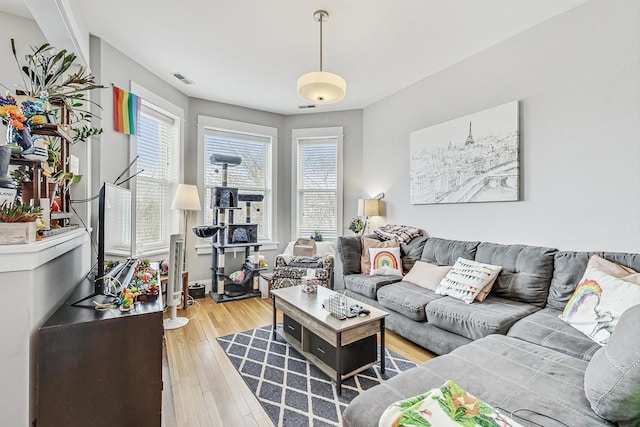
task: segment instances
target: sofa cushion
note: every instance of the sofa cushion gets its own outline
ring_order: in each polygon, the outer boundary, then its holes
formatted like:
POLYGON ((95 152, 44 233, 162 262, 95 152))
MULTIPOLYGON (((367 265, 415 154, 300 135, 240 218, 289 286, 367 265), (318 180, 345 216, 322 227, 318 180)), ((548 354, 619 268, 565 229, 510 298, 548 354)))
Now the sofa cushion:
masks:
POLYGON ((505 245, 483 242, 478 245, 475 260, 479 262, 502 266, 502 271, 492 289, 491 295, 497 296, 544 307, 546 303, 553 271, 555 249, 550 248, 520 245, 505 245))
MULTIPOLYGON (((563 310, 566 304, 573 294, 586 269, 589 258, 597 252, 588 252, 560 251, 554 255, 554 270, 546 306, 559 310, 563 310)), ((630 268, 636 271, 640 271, 640 254, 605 252, 603 253, 597 253, 603 258, 630 268)))
POLYGON ((361 272, 364 274, 369 274, 371 270, 370 248, 399 248, 399 241, 396 239, 381 241, 379 239, 363 236, 362 239, 361 267, 361 272))
POLYGON ((421 236, 413 239, 407 243, 401 242, 400 244, 403 268, 405 274, 409 272, 412 268, 416 261, 420 260, 420 258, 424 249, 424 246, 429 237, 425 236, 421 236))
POLYGON ((403 280, 417 285, 435 292, 443 278, 448 274, 452 267, 450 266, 439 266, 421 261, 417 260, 414 264, 411 270, 405 275, 403 280))
POLYGON ((594 354, 601 346, 559 318, 561 311, 548 307, 546 307, 541 310, 534 313, 516 322, 509 330, 507 335, 516 338, 586 360, 590 360, 594 354))
POLYGON ((425 243, 423 251, 420 260, 433 264, 442 265, 453 265, 459 257, 470 259, 474 259, 479 242, 474 242, 450 240, 437 238, 429 238, 425 243))
POLYGON ((463 301, 448 297, 435 300, 426 306, 426 321, 437 327, 473 340, 481 338, 491 334, 505 334, 514 323, 539 309, 536 305, 495 297, 490 295, 483 303, 467 304, 463 301))
POLYGON ((370 270, 370 275, 401 276, 403 275, 402 266, 402 262, 400 256, 400 247, 393 247, 389 248, 369 248, 370 270))
POLYGON ((447 275, 440 283, 435 292, 441 295, 448 295, 454 298, 459 299, 469 304, 473 302, 484 288, 494 283, 501 270, 501 266, 479 263, 475 261, 462 258, 458 259, 447 275))
POLYGON ((452 353, 435 358, 392 378, 354 398, 343 414, 344 425, 348 427, 357 426, 377 426, 378 420, 387 406, 396 401, 414 396, 439 385, 450 379, 485 402, 508 413, 520 409, 517 414, 539 425, 560 425, 536 413, 545 414, 571 426, 611 426, 614 425, 596 415, 591 409, 584 393, 584 373, 588 362, 513 338, 499 335, 492 335, 455 349, 452 353))
POLYGON ((401 314, 415 321, 423 321, 426 319, 425 314, 425 306, 431 302, 442 297, 429 290, 408 282, 402 281, 378 289, 377 298, 380 305, 385 308, 401 314))
POLYGON ((376 299, 376 294, 381 287, 403 280, 401 276, 372 276, 368 274, 352 274, 344 277, 345 288, 354 292, 372 299, 376 299))
POLYGON ((614 277, 589 264, 588 265, 583 277, 563 311, 561 319, 568 323, 601 345, 606 344, 618 321, 623 312, 629 308, 640 303, 640 288, 638 284, 614 277))
POLYGON ((361 270, 361 259, 362 245, 360 236, 344 236, 338 237, 337 250, 338 256, 342 266, 342 270, 344 275, 355 274, 359 274, 361 270))
POLYGON ((394 403, 385 410, 379 422, 379 427, 418 426, 458 427, 462 426, 521 426, 511 419, 465 390, 453 381, 449 380, 440 388, 434 388, 424 393, 394 403))
POLYGON ((606 347, 602 348, 594 355, 587 368, 585 375, 585 392, 593 410, 599 415, 611 421, 624 421, 632 425, 640 424, 640 337, 637 327, 640 322, 640 304, 625 311, 621 317, 606 347))

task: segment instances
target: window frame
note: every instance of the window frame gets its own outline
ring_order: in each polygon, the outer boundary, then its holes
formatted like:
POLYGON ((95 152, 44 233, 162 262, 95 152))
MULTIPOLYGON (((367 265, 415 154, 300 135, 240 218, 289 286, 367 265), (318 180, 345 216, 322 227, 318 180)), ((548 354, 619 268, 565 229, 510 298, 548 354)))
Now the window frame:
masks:
POLYGON ((299 140, 308 140, 334 138, 336 139, 337 149, 336 213, 336 237, 342 236, 343 224, 344 196, 343 182, 344 184, 343 161, 343 126, 338 127, 308 128, 292 129, 291 137, 292 145, 291 157, 292 161, 291 174, 291 233, 292 239, 305 236, 298 236, 298 197, 300 190, 298 187, 298 162, 299 140))
MULTIPOLYGON (((176 160, 176 170, 173 175, 175 187, 184 181, 184 134, 185 130, 184 121, 184 110, 160 96, 133 81, 130 81, 130 91, 141 98, 141 103, 152 110, 173 119, 175 128, 178 158, 176 160)), ((149 257, 167 253, 169 249, 169 242, 150 246, 139 251, 137 239, 137 177, 133 177, 130 181, 129 189, 132 195, 132 245, 131 252, 133 257, 149 257)), ((179 233, 184 220, 183 215, 172 215, 169 224, 168 235, 179 233)), ((130 135, 129 153, 130 161, 137 157, 137 135, 130 135)), ((134 163, 129 171, 129 176, 135 174, 136 167, 134 163)), ((168 200, 169 208, 172 200, 168 200)))
MULTIPOLYGON (((213 117, 198 114, 197 130, 197 172, 198 176, 197 183, 199 192, 204 196, 206 192, 204 166, 205 144, 206 130, 212 130, 243 134, 269 139, 271 144, 271 165, 272 169, 271 184, 271 213, 270 217, 271 227, 271 241, 260 241, 262 251, 276 249, 278 244, 277 222, 278 187, 277 183, 278 173, 278 129, 274 127, 213 117)), ((210 239, 200 239, 201 243, 196 245, 197 254, 207 254, 212 252, 210 243, 210 239)), ((207 200, 203 200, 203 210, 198 213, 198 222, 204 225, 205 209, 210 209, 207 200)), ((235 250, 228 250, 228 252, 235 252, 235 250)))

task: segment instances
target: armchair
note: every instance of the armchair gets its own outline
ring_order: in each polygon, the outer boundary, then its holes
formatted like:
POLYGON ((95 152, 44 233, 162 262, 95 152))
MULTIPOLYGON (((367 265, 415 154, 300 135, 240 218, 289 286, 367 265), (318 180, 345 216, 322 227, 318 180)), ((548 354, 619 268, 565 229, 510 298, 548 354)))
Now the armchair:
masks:
POLYGON ((285 251, 281 254, 276 256, 275 265, 273 272, 273 280, 271 289, 275 289, 299 285, 302 284, 302 278, 307 275, 307 268, 315 268, 316 272, 316 278, 320 281, 320 285, 328 288, 333 289, 334 258, 335 254, 335 242, 317 242, 317 253, 313 256, 307 256, 301 257, 293 255, 293 249, 295 242, 290 242, 285 251))

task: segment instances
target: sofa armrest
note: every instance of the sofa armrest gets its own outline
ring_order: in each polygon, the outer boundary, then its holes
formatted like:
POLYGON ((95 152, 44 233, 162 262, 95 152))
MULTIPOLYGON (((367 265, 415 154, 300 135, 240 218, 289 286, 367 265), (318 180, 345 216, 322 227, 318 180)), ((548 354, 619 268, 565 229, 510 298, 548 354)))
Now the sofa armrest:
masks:
POLYGON ((361 270, 361 261, 362 245, 360 236, 344 236, 338 238, 337 245, 337 250, 342 266, 343 274, 359 274, 361 270))

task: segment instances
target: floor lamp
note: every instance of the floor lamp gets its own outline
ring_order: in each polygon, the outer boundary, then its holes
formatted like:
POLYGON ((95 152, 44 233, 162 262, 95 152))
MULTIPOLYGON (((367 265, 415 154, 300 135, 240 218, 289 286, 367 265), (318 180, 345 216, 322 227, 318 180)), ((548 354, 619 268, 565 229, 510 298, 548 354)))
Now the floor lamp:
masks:
POLYGON ((380 216, 380 206, 381 202, 380 199, 375 198, 373 199, 358 199, 358 216, 365 216, 365 223, 363 231, 363 234, 365 234, 368 226, 369 217, 376 216, 380 216))
MULTIPOLYGON (((184 326, 190 321, 186 318, 177 316, 177 308, 180 298, 179 294, 181 291, 181 280, 177 279, 182 277, 182 273, 186 268, 186 256, 188 245, 186 244, 188 236, 187 231, 187 225, 191 211, 201 210, 199 195, 197 186, 186 184, 179 184, 171 206, 171 208, 186 211, 183 218, 184 224, 184 232, 182 241, 183 249, 183 255, 181 260, 173 265, 182 266, 181 271, 170 271, 169 274, 173 275, 173 281, 174 289, 167 289, 167 303, 170 308, 170 318, 164 320, 164 329, 176 329, 184 326), (173 294, 178 294, 176 299, 173 294)), ((187 305, 186 294, 185 297, 185 309, 187 305)), ((173 246, 171 251, 173 254, 173 246)))

